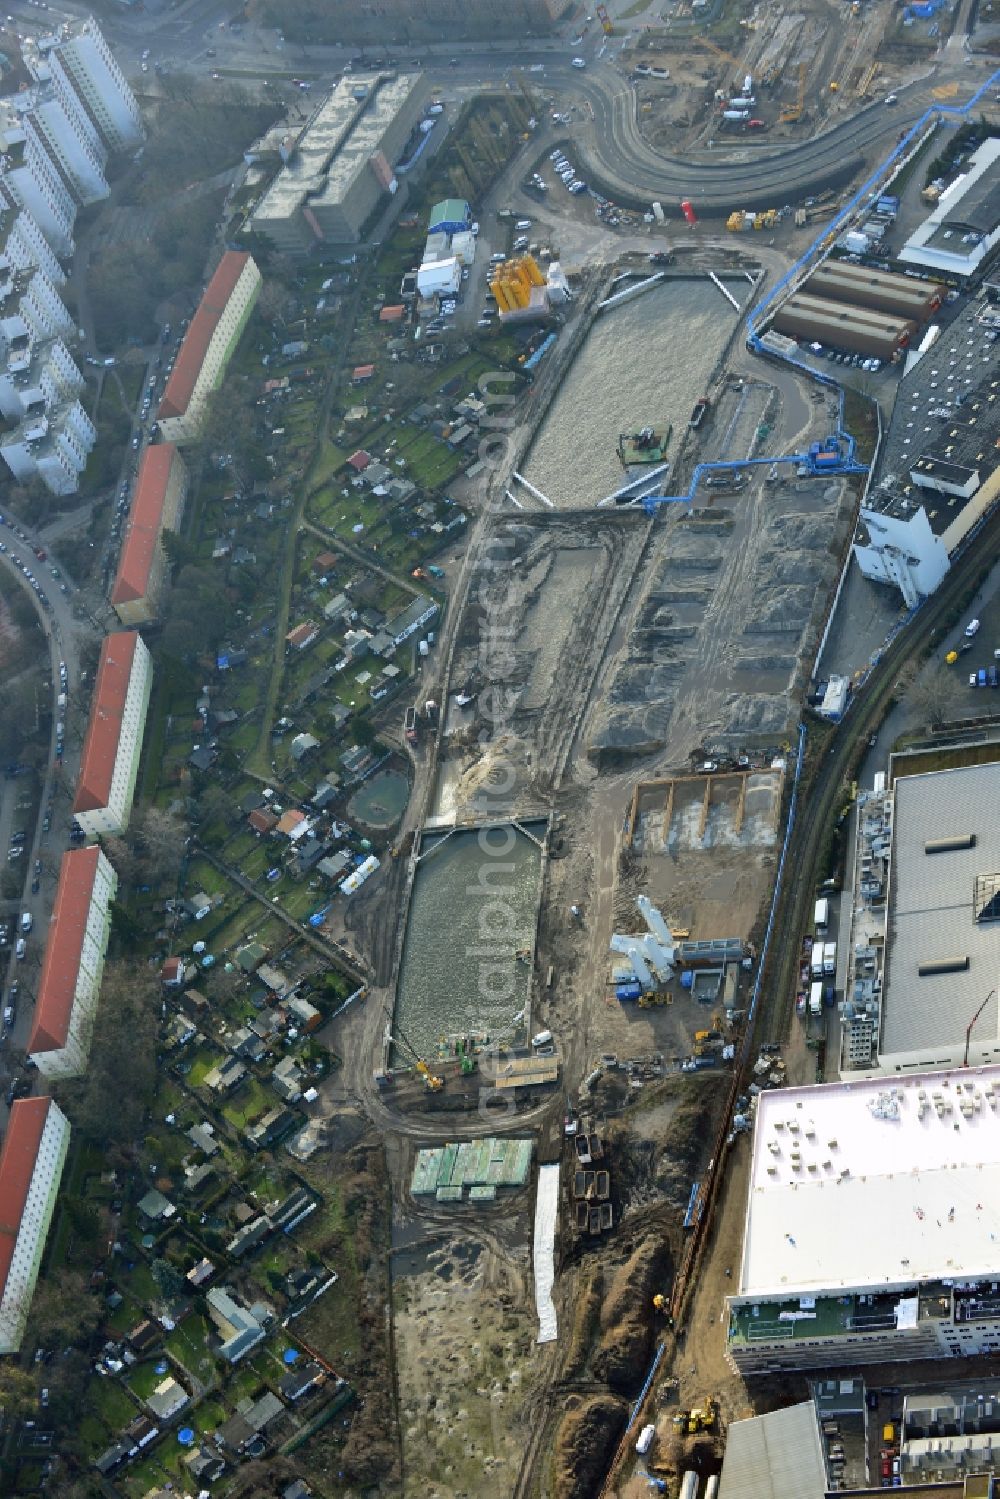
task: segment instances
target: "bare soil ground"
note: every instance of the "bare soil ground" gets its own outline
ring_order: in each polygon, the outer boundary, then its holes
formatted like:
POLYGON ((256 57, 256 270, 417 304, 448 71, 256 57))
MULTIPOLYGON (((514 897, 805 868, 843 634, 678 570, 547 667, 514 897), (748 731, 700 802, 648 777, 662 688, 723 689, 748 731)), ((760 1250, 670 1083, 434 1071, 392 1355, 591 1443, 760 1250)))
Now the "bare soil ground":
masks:
POLYGON ((524 1447, 526 1407, 541 1360, 535 1340, 536 1327, 526 1241, 514 1252, 503 1250, 497 1241, 455 1228, 394 1255, 393 1293, 396 1355, 406 1492, 450 1499, 487 1493, 511 1494, 524 1447))
POLYGON ((739 137, 751 148, 810 136, 887 90, 903 85, 925 65, 919 53, 907 56, 892 45, 896 35, 895 8, 886 0, 867 2, 856 15, 840 0, 804 0, 792 10, 774 3, 756 7, 753 25, 727 39, 694 37, 681 25, 673 32, 649 29, 622 58, 627 67, 644 64, 668 70, 670 79, 637 78, 634 82, 640 124, 651 144, 672 152, 705 149, 711 142, 732 144, 739 137), (746 73, 754 79, 749 114, 762 125, 749 131, 742 122, 721 120, 721 112, 729 98, 739 94, 746 73))

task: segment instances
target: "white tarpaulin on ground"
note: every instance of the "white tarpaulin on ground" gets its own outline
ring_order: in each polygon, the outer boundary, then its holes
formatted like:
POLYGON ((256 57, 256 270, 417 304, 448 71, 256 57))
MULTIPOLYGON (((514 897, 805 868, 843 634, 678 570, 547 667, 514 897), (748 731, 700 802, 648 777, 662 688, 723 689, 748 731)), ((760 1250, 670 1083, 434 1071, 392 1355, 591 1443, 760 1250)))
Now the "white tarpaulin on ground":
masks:
POLYGON ((533 1257, 536 1308, 539 1322, 538 1343, 554 1341, 557 1337, 557 1316, 552 1294, 554 1279, 554 1249, 559 1187, 559 1163, 539 1166, 534 1232, 533 1257))

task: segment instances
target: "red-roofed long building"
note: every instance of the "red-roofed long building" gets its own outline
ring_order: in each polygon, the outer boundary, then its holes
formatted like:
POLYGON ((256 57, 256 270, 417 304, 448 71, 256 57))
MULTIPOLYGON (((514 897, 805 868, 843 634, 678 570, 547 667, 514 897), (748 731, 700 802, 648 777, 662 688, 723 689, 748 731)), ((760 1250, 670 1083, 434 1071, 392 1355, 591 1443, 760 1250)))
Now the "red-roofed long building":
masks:
POLYGON ((146 447, 138 472, 128 525, 111 602, 122 623, 127 626, 136 626, 156 619, 168 572, 168 561, 162 543, 162 531, 179 529, 188 488, 188 470, 176 446, 169 442, 146 447))
POLYGON ((227 251, 220 262, 187 329, 157 412, 160 434, 164 440, 178 444, 193 441, 198 437, 205 415, 208 398, 220 383, 255 303, 261 283, 260 273, 252 257, 246 252, 227 251))
POLYGON ((39 1097, 14 1102, 0 1156, 0 1355, 18 1351, 22 1339, 61 1179, 70 1136, 69 1122, 51 1098, 39 1097))
POLYGON ((52 1079, 79 1075, 86 1068, 109 936, 111 904, 118 886, 115 870, 97 845, 64 853, 35 1005, 33 1026, 27 1049, 42 1074, 52 1079))
POLYGON ((152 657, 141 638, 134 630, 107 635, 102 648, 78 778, 73 814, 89 837, 121 834, 129 823, 152 681, 152 657))

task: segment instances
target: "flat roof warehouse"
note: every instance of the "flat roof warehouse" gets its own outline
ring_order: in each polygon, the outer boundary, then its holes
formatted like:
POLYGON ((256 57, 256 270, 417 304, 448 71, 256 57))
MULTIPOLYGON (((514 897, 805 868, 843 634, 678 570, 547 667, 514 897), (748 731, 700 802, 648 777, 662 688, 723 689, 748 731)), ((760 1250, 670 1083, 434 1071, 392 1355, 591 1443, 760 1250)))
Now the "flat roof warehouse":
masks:
POLYGON ((1000 1065, 764 1092, 758 1098, 739 1297, 783 1299, 838 1294, 859 1288, 912 1287, 915 1282, 996 1276, 1000 1235, 1000 1065))
POLYGON ((888 901, 887 946, 883 980, 880 1056, 883 1071, 896 1055, 904 1066, 907 1054, 921 1053, 920 1064, 932 1065, 927 1049, 954 1047, 985 1000, 986 1006, 975 1021, 969 1057, 976 1062, 1000 1060, 1000 1000, 995 990, 1000 972, 1000 903, 994 895, 1000 875, 1000 820, 994 812, 999 770, 994 763, 910 776, 900 774, 894 782, 895 803, 888 901))

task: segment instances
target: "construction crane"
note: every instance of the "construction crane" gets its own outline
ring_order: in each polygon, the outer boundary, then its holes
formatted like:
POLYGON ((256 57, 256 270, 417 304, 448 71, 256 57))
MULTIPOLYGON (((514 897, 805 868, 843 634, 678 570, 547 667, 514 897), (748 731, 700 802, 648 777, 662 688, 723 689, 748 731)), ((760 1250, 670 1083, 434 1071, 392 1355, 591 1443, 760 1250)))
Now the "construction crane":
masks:
POLYGON ((444 1086, 444 1079, 433 1073, 412 1044, 397 1023, 396 1030, 396 1035, 388 1038, 397 1044, 401 1042, 413 1059, 415 1072, 421 1077, 429 1091, 436 1092, 441 1090, 444 1086))
POLYGON ((971 1040, 971 1035, 975 1024, 997 991, 993 989, 989 993, 973 1016, 967 1028, 963 1061, 962 1066, 966 1068, 969 1064, 969 1055, 971 1040))
POLYGON ((797 95, 795 104, 784 109, 779 115, 779 123, 794 123, 801 119, 803 111, 808 70, 805 62, 800 62, 798 72, 798 78, 797 95))

